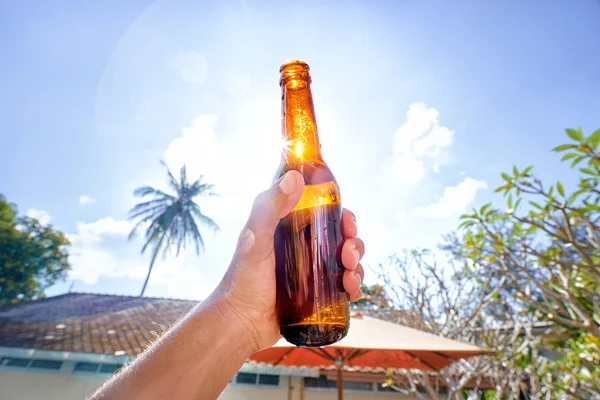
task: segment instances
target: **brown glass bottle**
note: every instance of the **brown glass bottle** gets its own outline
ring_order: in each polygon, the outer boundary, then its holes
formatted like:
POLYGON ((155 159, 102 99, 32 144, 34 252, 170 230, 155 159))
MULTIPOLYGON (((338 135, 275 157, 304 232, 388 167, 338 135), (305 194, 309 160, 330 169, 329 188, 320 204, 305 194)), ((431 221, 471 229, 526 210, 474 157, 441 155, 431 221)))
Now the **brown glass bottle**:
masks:
POLYGON ((276 175, 276 180, 290 170, 296 170, 303 174, 306 186, 300 200, 292 212, 281 220, 275 232, 275 247, 277 288, 276 307, 282 336, 292 344, 309 347, 323 346, 337 342, 347 334, 349 327, 349 303, 342 285, 343 267, 341 263, 341 248, 343 239, 341 232, 341 203, 338 185, 331 171, 322 158, 310 85, 311 81, 308 65, 301 61, 289 61, 280 67, 280 85, 282 89, 282 134, 284 141, 281 164, 276 175))

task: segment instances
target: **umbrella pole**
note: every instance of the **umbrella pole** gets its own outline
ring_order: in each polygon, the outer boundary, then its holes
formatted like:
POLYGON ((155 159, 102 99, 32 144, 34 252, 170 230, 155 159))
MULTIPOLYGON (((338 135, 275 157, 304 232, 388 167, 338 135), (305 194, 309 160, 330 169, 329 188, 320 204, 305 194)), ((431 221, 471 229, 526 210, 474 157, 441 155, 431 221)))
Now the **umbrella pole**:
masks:
POLYGON ((338 354, 336 356, 335 363, 337 371, 337 394, 338 400, 343 400, 343 360, 341 352, 339 350, 335 352, 338 354))

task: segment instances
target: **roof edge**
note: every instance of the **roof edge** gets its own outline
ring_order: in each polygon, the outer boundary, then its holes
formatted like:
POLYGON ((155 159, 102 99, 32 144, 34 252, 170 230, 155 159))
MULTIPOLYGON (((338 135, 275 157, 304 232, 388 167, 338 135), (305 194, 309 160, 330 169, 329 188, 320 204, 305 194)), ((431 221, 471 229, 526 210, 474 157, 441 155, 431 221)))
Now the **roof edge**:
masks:
POLYGON ((64 351, 44 350, 26 348, 10 347, 0 346, 0 356, 26 358, 41 358, 50 360, 71 361, 97 362, 114 363, 125 363, 132 360, 133 356, 118 356, 107 354, 102 354, 64 351))
MULTIPOLYGON (((133 360, 136 357, 130 356, 118 356, 107 354, 86 353, 82 352, 56 351, 34 349, 10 347, 0 346, 0 357, 12 357, 32 359, 33 358, 39 358, 49 360, 80 362, 109 363, 124 364, 133 360)), ((286 376, 319 377, 320 371, 319 367, 301 367, 275 366, 248 360, 240 367, 239 372, 283 375, 286 376)))
POLYGON ((142 299, 150 301, 161 300, 165 300, 183 302, 198 304, 204 300, 196 300, 166 297, 149 297, 141 296, 103 293, 81 292, 71 292, 30 300, 10 304, 0 307, 0 311, 3 311, 29 304, 46 302, 70 296, 81 295, 103 297, 110 297, 134 299, 142 299))
POLYGON ((47 299, 54 298, 67 295, 88 295, 108 297, 119 297, 132 298, 152 300, 169 300, 185 302, 198 303, 203 300, 198 300, 186 299, 170 297, 152 297, 133 295, 114 294, 106 293, 82 292, 72 292, 64 294, 50 297, 46 298, 47 299))

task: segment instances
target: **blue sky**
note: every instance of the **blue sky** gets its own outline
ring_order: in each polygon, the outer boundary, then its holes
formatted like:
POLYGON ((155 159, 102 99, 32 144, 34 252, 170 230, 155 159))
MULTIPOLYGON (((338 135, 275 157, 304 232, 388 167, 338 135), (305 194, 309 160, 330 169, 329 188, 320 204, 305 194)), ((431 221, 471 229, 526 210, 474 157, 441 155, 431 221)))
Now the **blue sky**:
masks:
POLYGON ((163 159, 174 169, 184 162, 215 185, 220 198, 201 201, 202 209, 222 226, 219 234, 206 233, 207 251, 198 258, 192 252, 162 261, 151 279, 147 295, 202 298, 217 284, 228 264, 236 239, 255 195, 269 185, 279 161, 280 114, 278 66, 287 59, 303 59, 311 65, 316 109, 324 155, 340 183, 343 203, 357 213, 360 234, 367 244, 366 265, 374 267, 391 253, 407 247, 431 247, 457 225, 458 214, 490 200, 502 170, 532 164, 543 179, 561 179, 566 186, 574 185, 573 178, 549 150, 564 140, 563 128, 580 126, 588 133, 599 127, 600 94, 600 1, 515 1, 211 1, 8 1, 0 5, 0 168, 0 191, 24 211, 51 223, 71 237, 73 269, 68 281, 54 286, 48 294, 63 293, 73 282, 75 291, 138 294, 149 257, 139 255, 140 243, 125 240, 130 226, 125 214, 135 201, 131 192, 139 185, 165 186, 165 174, 158 160, 163 159))

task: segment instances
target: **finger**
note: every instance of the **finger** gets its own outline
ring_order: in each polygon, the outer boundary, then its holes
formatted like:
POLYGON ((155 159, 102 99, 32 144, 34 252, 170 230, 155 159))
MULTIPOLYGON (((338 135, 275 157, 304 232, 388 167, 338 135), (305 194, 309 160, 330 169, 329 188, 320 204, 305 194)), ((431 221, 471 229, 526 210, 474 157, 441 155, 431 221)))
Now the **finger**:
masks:
POLYGON ((288 214, 298 202, 302 193, 304 186, 304 181, 302 175, 296 171, 290 171, 275 182, 267 191, 260 193, 254 201, 252 210, 246 227, 256 233, 264 231, 273 232, 277 226, 279 220, 288 214))
POLYGON ((359 301, 362 297, 362 291, 360 290, 356 293, 351 295, 349 294, 347 295, 350 302, 354 302, 359 301))
POLYGON ((341 257, 341 261, 345 268, 351 270, 355 270, 363 256, 365 251, 364 242, 359 238, 351 238, 345 240, 342 248, 341 257))
POLYGON ((357 236, 357 231, 356 218, 354 214, 349 210, 344 208, 342 211, 342 233, 343 237, 348 238, 353 238, 357 236))
POLYGON ((239 238, 238 245, 238 253, 244 254, 254 248, 257 243, 263 248, 272 249, 273 243, 273 235, 280 219, 290 213, 301 197, 304 187, 304 180, 301 174, 296 171, 289 171, 284 176, 279 179, 267 190, 259 194, 255 200, 247 223, 239 238))
POLYGON ((359 264, 355 270, 348 270, 344 271, 343 282, 344 288, 348 295, 350 301, 357 301, 362 296, 361 286, 364 276, 364 271, 363 266, 359 264))

